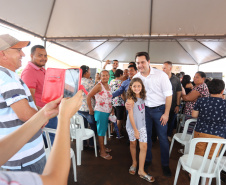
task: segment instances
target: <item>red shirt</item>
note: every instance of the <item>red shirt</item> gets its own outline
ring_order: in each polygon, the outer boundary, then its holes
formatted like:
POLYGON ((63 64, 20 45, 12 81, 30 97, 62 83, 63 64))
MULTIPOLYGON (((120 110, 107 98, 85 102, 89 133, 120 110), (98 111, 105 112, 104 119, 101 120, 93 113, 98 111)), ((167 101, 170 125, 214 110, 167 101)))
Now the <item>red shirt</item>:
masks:
POLYGON ((34 64, 30 62, 28 62, 27 66, 26 66, 21 75, 21 78, 28 87, 29 88, 35 89, 35 101, 37 106, 42 107, 46 104, 42 102, 41 101, 42 93, 43 89, 45 74, 45 69, 44 67, 40 68, 38 67, 34 64))

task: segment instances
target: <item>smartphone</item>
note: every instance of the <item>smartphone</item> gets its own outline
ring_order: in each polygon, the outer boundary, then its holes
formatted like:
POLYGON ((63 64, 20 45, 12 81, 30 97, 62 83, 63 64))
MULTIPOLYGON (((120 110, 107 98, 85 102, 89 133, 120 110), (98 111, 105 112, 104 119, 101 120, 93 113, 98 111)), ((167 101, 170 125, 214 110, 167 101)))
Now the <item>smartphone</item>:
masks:
POLYGON ((74 96, 77 92, 78 90, 82 89, 86 94, 86 92, 85 88, 81 85, 82 71, 82 70, 77 68, 71 69, 70 69, 49 68, 48 68, 45 75, 45 79, 43 89, 42 98, 42 102, 43 102, 47 103, 56 99, 62 96, 63 94, 63 97, 70 97, 74 96))
POLYGON ((78 91, 81 84, 82 72, 82 70, 80 69, 67 69, 65 73, 65 78, 64 89, 64 93, 63 97, 73 97, 78 91))

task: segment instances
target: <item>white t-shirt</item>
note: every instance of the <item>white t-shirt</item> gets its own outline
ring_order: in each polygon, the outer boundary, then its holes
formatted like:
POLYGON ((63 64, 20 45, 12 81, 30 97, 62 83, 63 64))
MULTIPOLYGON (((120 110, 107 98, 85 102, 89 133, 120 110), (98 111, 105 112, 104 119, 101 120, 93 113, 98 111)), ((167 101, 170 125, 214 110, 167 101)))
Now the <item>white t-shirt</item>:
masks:
POLYGON ((9 172, 1 171, 0 174, 0 185, 43 185, 42 181, 39 175, 35 173, 31 172, 9 172))
POLYGON ((172 86, 168 76, 166 73, 160 70, 150 67, 150 74, 146 77, 142 76, 139 71, 133 78, 139 77, 143 82, 145 87, 146 93, 145 106, 152 107, 156 107, 165 104, 165 101, 167 96, 171 96, 173 94, 172 90, 172 86))

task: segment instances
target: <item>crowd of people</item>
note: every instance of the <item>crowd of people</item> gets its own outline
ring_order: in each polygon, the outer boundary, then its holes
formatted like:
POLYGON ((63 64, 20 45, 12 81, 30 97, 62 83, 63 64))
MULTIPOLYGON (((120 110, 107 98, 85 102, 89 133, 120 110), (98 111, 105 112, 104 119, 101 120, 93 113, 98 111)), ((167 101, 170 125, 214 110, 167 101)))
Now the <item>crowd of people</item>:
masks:
MULTIPOLYGON (((21 60, 24 55, 22 49, 30 44, 28 41, 20 41, 9 35, 0 35, 0 72, 1 76, 0 89, 0 144, 1 148, 0 155, 0 166, 9 172, 0 172, 0 181, 9 182, 13 180, 17 181, 21 184, 62 184, 66 182, 68 177, 70 162, 70 118, 77 112, 83 117, 85 127, 93 130, 98 137, 99 155, 106 160, 112 160, 111 148, 104 146, 104 137, 108 127, 110 115, 116 115, 115 129, 118 133, 117 138, 123 138, 123 126, 125 126, 130 145, 132 164, 128 169, 131 175, 135 175, 137 171, 139 176, 149 182, 154 182, 155 178, 151 174, 149 168, 152 163, 152 144, 158 138, 160 146, 161 158, 161 164, 164 176, 170 177, 172 175, 169 165, 169 144, 173 135, 176 124, 176 116, 181 109, 181 101, 185 102, 183 109, 186 119, 198 118, 194 132, 194 137, 217 138, 224 139, 226 135, 226 104, 223 96, 225 87, 223 80, 211 79, 207 82, 205 73, 201 71, 196 72, 192 83, 190 76, 184 73, 172 74, 173 63, 169 61, 164 62, 161 70, 150 67, 150 58, 148 52, 138 52, 135 57, 135 62, 130 62, 127 69, 118 69, 118 60, 106 61, 101 72, 96 74, 94 82, 90 78, 90 67, 82 64, 82 76, 81 83, 89 94, 79 91, 74 97, 67 99, 60 98, 47 104, 42 103, 41 99, 45 75, 45 65, 47 61, 47 53, 44 47, 39 45, 33 46, 31 50, 31 60, 23 71, 20 78, 15 72, 21 65, 21 60), (42 127, 57 128, 57 135, 50 135, 53 148, 47 163, 44 150, 42 131, 42 127), (136 153, 137 139, 139 143, 139 162, 137 162, 136 153), (113 68, 109 71, 105 69, 111 63, 113 68), (11 172, 13 171, 30 171, 28 172, 11 172), (26 182, 23 176, 27 177, 26 182)), ((207 144, 203 143, 197 146, 196 155, 203 155, 207 144)), ((93 149, 93 139, 84 142, 84 148, 93 149)))

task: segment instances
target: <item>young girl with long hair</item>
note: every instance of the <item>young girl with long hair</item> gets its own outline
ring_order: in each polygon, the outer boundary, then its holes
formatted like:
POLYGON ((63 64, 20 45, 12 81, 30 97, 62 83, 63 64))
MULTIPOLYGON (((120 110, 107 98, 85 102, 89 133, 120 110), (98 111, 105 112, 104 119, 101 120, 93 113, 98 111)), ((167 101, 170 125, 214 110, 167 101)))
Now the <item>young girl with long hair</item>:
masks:
POLYGON ((127 102, 133 105, 132 109, 128 110, 128 115, 126 125, 126 129, 129 137, 130 143, 130 150, 132 158, 132 165, 129 170, 129 174, 135 175, 137 166, 136 153, 136 145, 137 143, 136 141, 138 138, 139 142, 140 149, 139 158, 139 166, 138 175, 149 182, 153 182, 155 181, 154 177, 151 176, 147 174, 144 170, 144 165, 146 156, 147 148, 147 135, 145 119, 145 106, 144 101, 146 97, 146 93, 145 88, 141 79, 139 78, 133 78, 130 83, 129 88, 127 92, 127 102))

